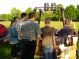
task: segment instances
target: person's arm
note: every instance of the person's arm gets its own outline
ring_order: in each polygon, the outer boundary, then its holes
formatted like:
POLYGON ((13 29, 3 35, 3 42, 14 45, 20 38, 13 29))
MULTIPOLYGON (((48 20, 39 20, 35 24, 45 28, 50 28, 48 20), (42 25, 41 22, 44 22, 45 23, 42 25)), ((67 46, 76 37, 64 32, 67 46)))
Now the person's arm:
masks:
POLYGON ((41 30, 38 24, 36 24, 36 29, 37 41, 37 45, 41 44, 40 43, 40 40, 42 40, 41 37, 41 33, 42 35, 41 30))
POLYGON ((21 38, 23 38, 24 34, 23 32, 24 28, 24 26, 23 24, 19 30, 20 34, 19 32, 21 38))
POLYGON ((11 37, 11 33, 9 29, 8 35, 7 35, 10 41, 11 37))
POLYGON ((55 50, 56 48, 56 42, 54 34, 53 36, 53 44, 55 50))

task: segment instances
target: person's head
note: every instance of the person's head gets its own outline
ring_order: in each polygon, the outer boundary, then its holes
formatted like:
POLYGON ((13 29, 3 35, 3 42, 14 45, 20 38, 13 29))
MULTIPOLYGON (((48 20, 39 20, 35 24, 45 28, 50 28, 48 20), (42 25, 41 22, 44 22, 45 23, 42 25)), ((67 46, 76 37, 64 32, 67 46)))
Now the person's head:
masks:
POLYGON ((46 18, 45 21, 45 25, 50 25, 51 19, 50 18, 46 18))
POLYGON ((11 26, 14 25, 16 25, 17 21, 17 20, 13 18, 13 20, 11 22, 11 26))
POLYGON ((24 11, 21 15, 21 19, 24 21, 26 21, 28 17, 26 13, 24 11))
POLYGON ((29 15, 29 19, 35 20, 36 18, 36 13, 35 12, 31 12, 29 15))
POLYGON ((12 19, 18 21, 18 17, 15 17, 12 19))
POLYGON ((70 19, 66 19, 65 21, 65 25, 70 25, 70 24, 72 20, 70 19))

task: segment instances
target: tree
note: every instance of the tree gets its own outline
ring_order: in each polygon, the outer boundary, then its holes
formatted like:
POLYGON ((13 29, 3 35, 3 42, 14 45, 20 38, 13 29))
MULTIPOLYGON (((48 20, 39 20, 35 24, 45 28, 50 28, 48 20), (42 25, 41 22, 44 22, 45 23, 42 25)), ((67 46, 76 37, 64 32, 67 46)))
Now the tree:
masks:
POLYGON ((72 5, 71 5, 65 8, 65 17, 68 18, 73 19, 71 20, 76 20, 76 10, 74 6, 72 5))
POLYGON ((61 8, 64 6, 60 4, 59 3, 53 13, 53 19, 51 19, 56 21, 61 19, 61 8))
POLYGON ((54 15, 51 14, 53 13, 49 8, 49 10, 44 12, 44 17, 46 18, 50 18, 54 15))
POLYGON ((12 15, 10 14, 6 14, 6 20, 12 20, 12 15))
POLYGON ((76 18, 79 22, 79 5, 77 5, 76 10, 76 18))
POLYGON ((0 20, 4 21, 5 20, 12 20, 12 15, 10 14, 0 14, 0 20))
POLYGON ((11 11, 12 17, 16 17, 14 16, 20 17, 21 13, 22 12, 18 9, 16 9, 15 7, 11 9, 11 11))
POLYGON ((6 20, 6 14, 0 14, 0 20, 2 21, 6 20))
POLYGON ((29 16, 29 12, 30 13, 33 11, 32 8, 28 7, 30 8, 27 8, 26 12, 29 16))

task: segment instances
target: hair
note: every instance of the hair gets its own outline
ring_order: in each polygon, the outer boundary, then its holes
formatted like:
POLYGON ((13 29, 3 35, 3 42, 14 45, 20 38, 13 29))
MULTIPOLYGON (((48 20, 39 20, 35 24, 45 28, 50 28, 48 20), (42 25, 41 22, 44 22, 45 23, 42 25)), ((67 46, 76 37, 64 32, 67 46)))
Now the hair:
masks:
POLYGON ((15 20, 19 17, 14 17, 13 20, 15 20))
POLYGON ((21 18, 25 17, 27 15, 24 11, 21 15, 21 18))
POLYGON ((45 20, 45 24, 50 24, 51 18, 46 18, 45 20))
POLYGON ((15 21, 16 23, 16 18, 18 17, 14 17, 12 21, 11 19, 11 21, 10 28, 15 21))
POLYGON ((36 13, 35 12, 31 12, 29 15, 29 19, 35 17, 36 15, 36 13))
POLYGON ((68 18, 66 18, 65 23, 66 24, 70 23, 72 20, 68 18))

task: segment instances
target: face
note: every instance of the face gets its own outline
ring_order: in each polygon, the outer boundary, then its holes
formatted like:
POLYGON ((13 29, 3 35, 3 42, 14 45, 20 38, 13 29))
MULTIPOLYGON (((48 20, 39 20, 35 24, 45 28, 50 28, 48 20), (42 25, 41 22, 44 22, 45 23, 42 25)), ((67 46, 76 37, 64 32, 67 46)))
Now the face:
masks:
POLYGON ((24 16, 23 19, 23 21, 26 21, 28 18, 28 16, 24 16))
POLYGON ((15 23, 14 21, 12 25, 15 26, 17 22, 16 20, 15 23))
POLYGON ((68 20, 66 20, 66 25, 70 25, 70 21, 68 20))
POLYGON ((36 17, 34 15, 34 20, 36 20, 36 17))

